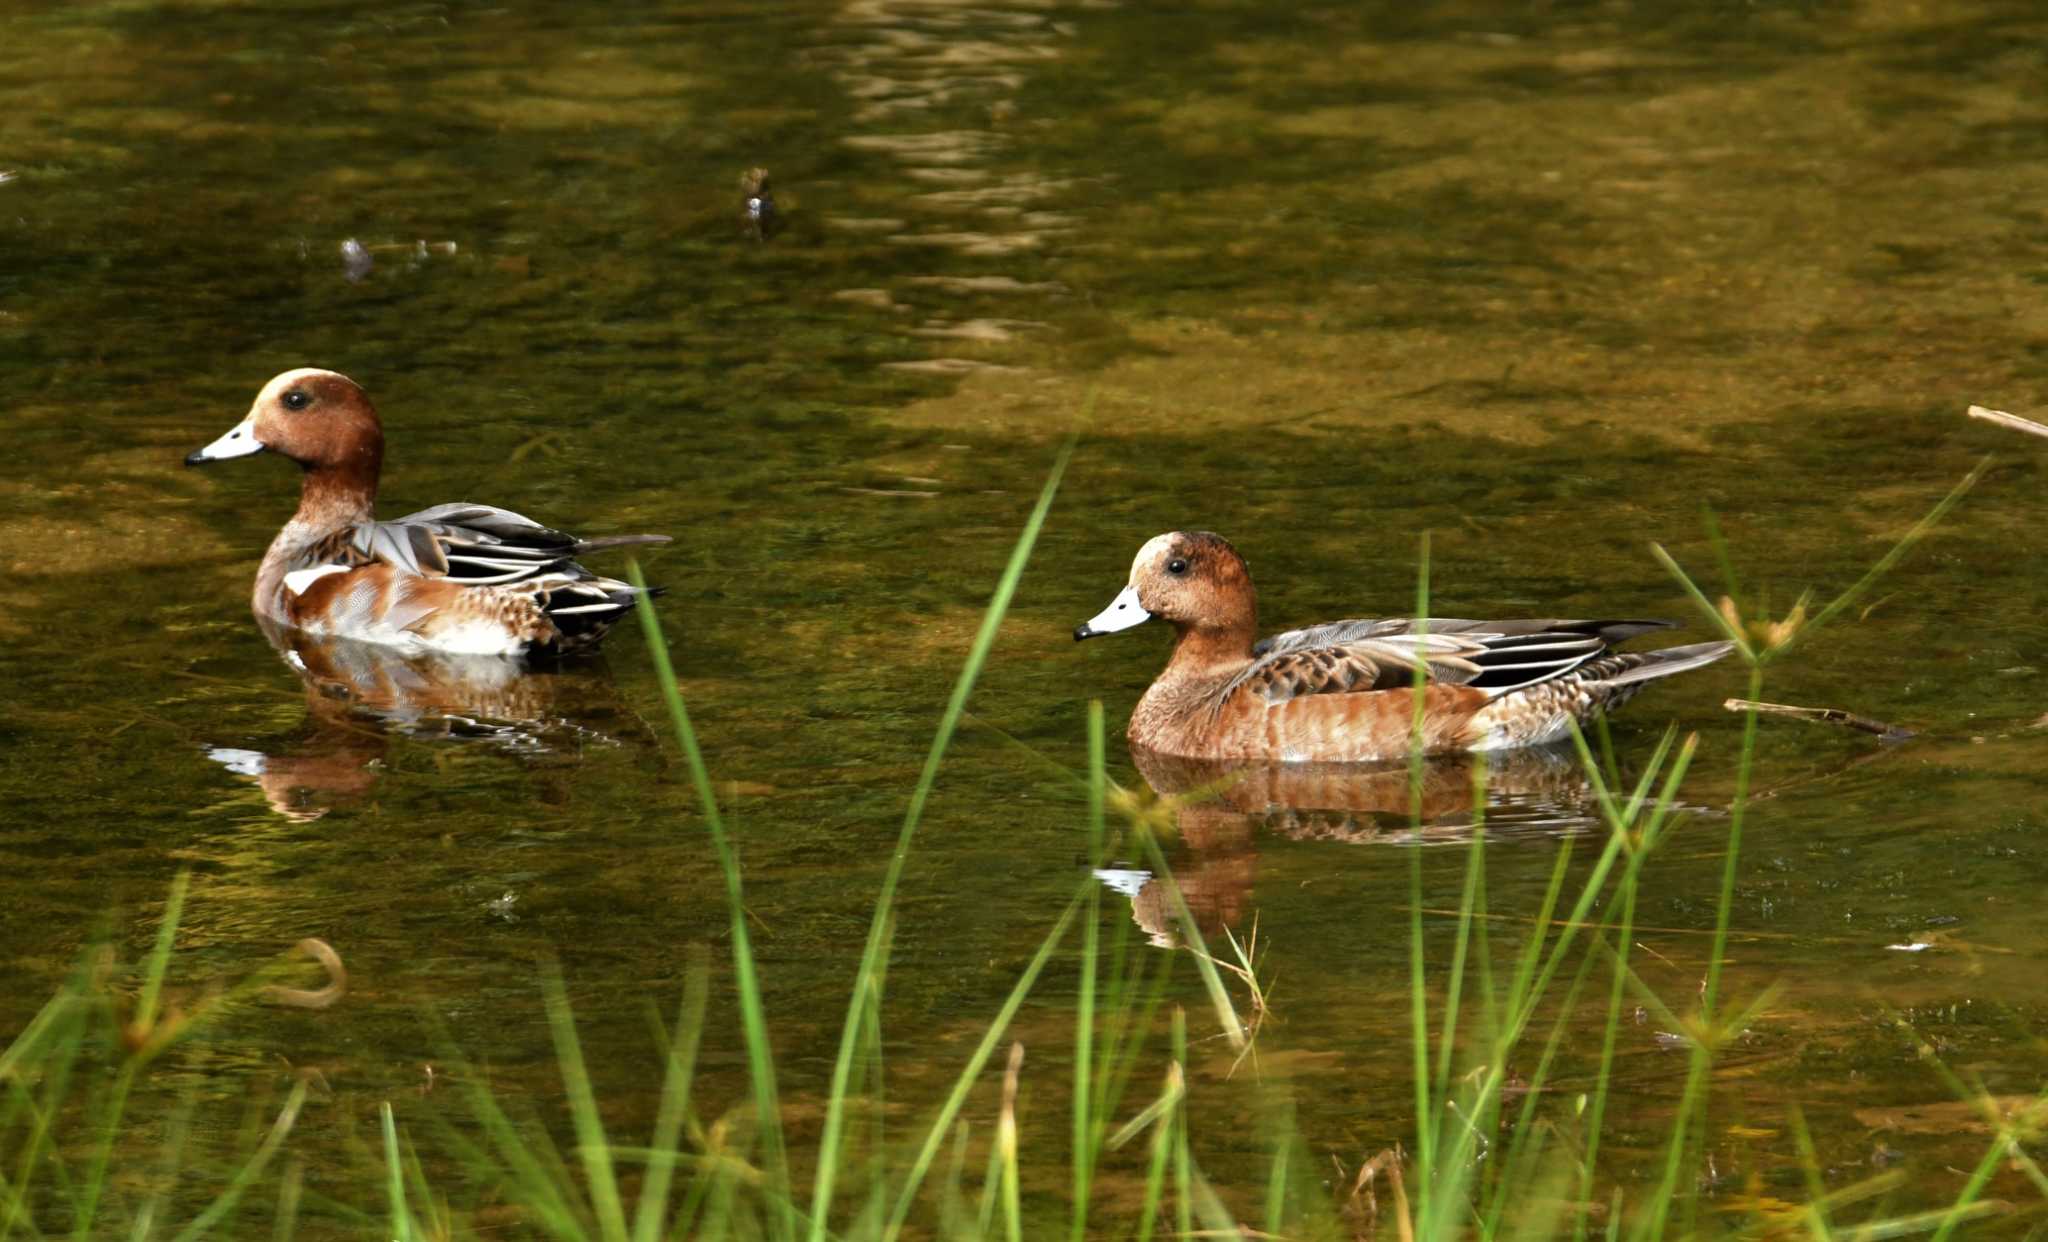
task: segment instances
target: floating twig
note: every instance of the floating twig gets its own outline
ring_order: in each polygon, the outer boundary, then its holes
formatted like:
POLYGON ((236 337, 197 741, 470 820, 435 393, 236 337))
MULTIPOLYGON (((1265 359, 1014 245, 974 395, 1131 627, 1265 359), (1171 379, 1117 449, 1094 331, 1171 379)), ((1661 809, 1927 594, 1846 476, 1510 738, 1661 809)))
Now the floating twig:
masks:
POLYGON ((1794 706, 1735 698, 1724 701, 1724 709, 1737 712, 1751 710, 1764 714, 1785 716, 1817 723, 1828 723, 1875 735, 1886 741, 1902 741, 1917 735, 1915 731, 1839 709, 1794 706))
POLYGON ((406 252, 411 254, 415 265, 427 260, 431 254, 454 255, 460 248, 455 241, 429 242, 421 238, 409 243, 390 243, 367 245, 352 237, 340 242, 344 276, 350 283, 358 283, 367 278, 375 268, 375 254, 385 252, 406 252))
POLYGON ((1972 404, 1967 411, 1969 417, 1994 423, 2007 428, 2048 438, 2048 426, 2017 415, 1972 404))
POLYGON ((317 962, 328 974, 328 983, 320 989, 289 988, 278 985, 267 985, 262 992, 263 998, 279 1005, 312 1009, 323 1009, 331 1006, 344 995, 347 985, 347 973, 337 952, 323 940, 308 937, 298 942, 293 948, 317 962))

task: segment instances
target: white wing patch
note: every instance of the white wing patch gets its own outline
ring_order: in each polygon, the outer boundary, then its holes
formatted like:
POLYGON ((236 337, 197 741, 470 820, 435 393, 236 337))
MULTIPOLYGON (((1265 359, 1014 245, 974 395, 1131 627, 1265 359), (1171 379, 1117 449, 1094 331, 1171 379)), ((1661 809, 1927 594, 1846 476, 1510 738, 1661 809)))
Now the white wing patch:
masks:
POLYGON ((327 564, 291 571, 284 575, 283 583, 287 590, 294 596, 302 595, 311 584, 321 578, 330 574, 347 572, 350 567, 345 565, 327 564))

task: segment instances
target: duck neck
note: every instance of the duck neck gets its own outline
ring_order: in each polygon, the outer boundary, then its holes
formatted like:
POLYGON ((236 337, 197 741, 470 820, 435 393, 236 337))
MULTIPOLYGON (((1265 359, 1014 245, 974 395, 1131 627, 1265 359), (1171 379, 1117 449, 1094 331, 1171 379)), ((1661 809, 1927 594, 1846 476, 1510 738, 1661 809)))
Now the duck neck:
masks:
POLYGON ((284 580, 287 573, 319 563, 331 554, 330 538, 340 531, 373 520, 381 453, 374 448, 338 463, 306 466, 298 510, 273 540, 259 569, 252 594, 252 609, 259 618, 290 625, 284 580))
POLYGON ((372 446, 339 462, 310 465, 305 468, 300 502, 292 523, 329 531, 371 520, 381 467, 381 451, 372 446))
POLYGON ((1163 677, 1182 679, 1206 679, 1221 675, 1233 675, 1252 659, 1254 629, 1251 625, 1217 627, 1179 627, 1175 648, 1163 677))
POLYGON ((1206 717, 1216 708, 1219 690, 1251 662, 1252 632, 1243 628, 1180 627, 1177 642, 1167 667, 1140 699, 1129 724, 1129 736, 1134 739, 1173 734, 1191 727, 1204 729, 1206 717))

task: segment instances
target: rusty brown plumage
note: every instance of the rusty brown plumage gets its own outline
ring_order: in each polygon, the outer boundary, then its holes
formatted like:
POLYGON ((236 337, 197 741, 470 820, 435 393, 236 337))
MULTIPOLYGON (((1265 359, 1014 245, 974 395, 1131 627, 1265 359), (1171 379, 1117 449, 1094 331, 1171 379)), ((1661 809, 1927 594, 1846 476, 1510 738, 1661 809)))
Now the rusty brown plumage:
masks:
POLYGON ((1135 747, 1193 758, 1377 763, 1405 758, 1417 737, 1425 754, 1489 750, 1561 740, 1573 724, 1626 701, 1648 681, 1712 662, 1733 648, 1722 642, 1641 652, 1615 652, 1610 645, 1668 623, 1648 621, 1534 620, 1491 622, 1454 619, 1346 621, 1290 632, 1256 643, 1257 597, 1246 564, 1226 540, 1206 532, 1175 532, 1153 538, 1137 554, 1126 589, 1102 613, 1076 630, 1077 640, 1129 627, 1156 616, 1173 624, 1177 641, 1167 666, 1134 708, 1127 735, 1135 747))

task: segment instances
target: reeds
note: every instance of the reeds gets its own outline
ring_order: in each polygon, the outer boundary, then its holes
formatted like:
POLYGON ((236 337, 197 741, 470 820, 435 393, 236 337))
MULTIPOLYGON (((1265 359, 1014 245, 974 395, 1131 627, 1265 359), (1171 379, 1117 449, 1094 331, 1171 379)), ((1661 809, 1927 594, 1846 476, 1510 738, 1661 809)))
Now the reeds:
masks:
MULTIPOLYGON (((267 1125, 249 1128, 204 1195, 171 1194, 189 1148, 190 1107, 174 1114, 155 1177, 116 1174, 139 1158, 128 1103, 148 1069, 261 984, 253 981, 179 1014, 163 1003, 187 881, 174 883, 154 945, 131 988, 94 954, 0 1057, 0 1237, 212 1238, 263 1231, 288 1239, 311 1211, 347 1227, 407 1241, 484 1235, 449 1200, 487 1194, 515 1208, 511 1235, 614 1242, 691 1238, 1101 1237, 1660 1238, 1788 1230, 1820 1238, 1878 1238, 1922 1230, 1939 1239, 1993 1210, 1985 1188, 2001 1163, 2015 1162, 2048 1201, 2048 1178, 2021 1147, 2048 1126, 2048 1105, 2009 1114, 1985 1103, 1994 1136, 1957 1200, 1937 1212, 1884 1213, 1895 1174, 1828 1189, 1816 1174, 1793 1218, 1729 1222, 1701 1214, 1692 1187, 1708 1157, 1703 1138, 1716 1057, 1769 997, 1728 998, 1721 987, 1758 726, 1754 712, 1744 721, 1710 952, 1694 1004, 1668 1005, 1631 966, 1642 877, 1684 816, 1679 794, 1701 742, 1667 731, 1627 782, 1597 739, 1574 738, 1601 822, 1594 836, 1561 842, 1534 908, 1497 911, 1489 900, 1484 824, 1468 846, 1455 916, 1446 932, 1426 925, 1421 850, 1409 850, 1408 989, 1414 1143, 1375 1154, 1327 1189, 1281 1085, 1265 1087, 1265 1174, 1221 1192, 1203 1169, 1203 1113, 1189 1064, 1190 1026, 1213 1027, 1242 1061, 1263 1035, 1273 981, 1260 973, 1257 933, 1214 956, 1177 888, 1157 832, 1159 813, 1113 787, 1102 705, 1088 705, 1086 771, 1078 778, 1091 872, 1114 856, 1141 855, 1166 887, 1184 953, 1134 945, 1128 918, 1104 933, 1100 883, 1083 873, 932 1108, 907 1127, 889 1125, 881 1108, 887 982, 898 886, 945 756, 1045 521, 1069 456, 1064 449, 1009 557, 945 706, 877 890, 867 935, 852 976, 816 1139, 794 1143, 781 1109, 776 1050, 749 934, 741 867, 652 608, 642 595, 640 620, 728 899, 730 963, 749 1080, 747 1105, 711 1112, 696 1085, 715 970, 706 951, 692 950, 673 1019, 654 1019, 661 1071, 651 1130, 640 1143, 607 1128, 562 976, 543 961, 538 986, 564 1092, 569 1150, 543 1124, 516 1121, 479 1074, 460 1071, 461 1123, 383 1104, 360 1206, 307 1196, 301 1164, 277 1159, 307 1101, 308 1082, 295 1082, 267 1125), (1632 1001, 1688 1043, 1683 1089, 1650 1181, 1616 1182, 1603 1173, 1619 1032, 1632 1001), (1061 953, 1077 954, 1071 1045, 1029 1049, 1013 1032, 1017 1014, 1061 953), (1034 1074, 1066 1088, 1065 1147, 1030 1146, 1019 1117, 1034 1074), (1569 1101, 1551 1087, 1564 1048, 1592 1012, 1599 1040, 1590 1087, 1569 1101), (1175 963, 1192 963, 1203 1003, 1192 1014, 1171 1001, 1175 963), (267 1222, 251 1220, 245 1204, 274 1171, 267 1222), (1101 1193, 1112 1168, 1135 1195, 1101 1193), (971 1122, 978 1090, 993 1113, 971 1122)), ((1704 615, 1737 642, 1754 700, 1768 664, 1866 590, 1876 571, 1813 615, 1760 624, 1713 602, 1658 548, 1704 615)), ((1888 569, 1968 490, 1973 473, 1877 566, 1888 569)), ((1963 1098, 1989 1099, 1929 1053, 1928 1059, 1963 1098)), ((1417 605, 1427 615, 1428 546, 1424 545, 1417 605)), ((1484 769, 1475 776, 1474 806, 1485 808, 1484 769)), ((1810 1168, 1815 1158, 1802 1122, 1796 1132, 1810 1168)))

